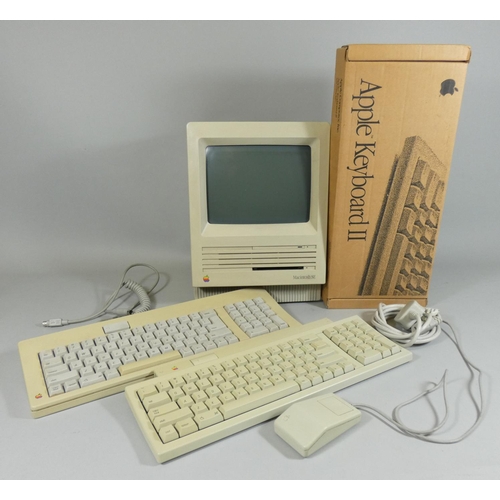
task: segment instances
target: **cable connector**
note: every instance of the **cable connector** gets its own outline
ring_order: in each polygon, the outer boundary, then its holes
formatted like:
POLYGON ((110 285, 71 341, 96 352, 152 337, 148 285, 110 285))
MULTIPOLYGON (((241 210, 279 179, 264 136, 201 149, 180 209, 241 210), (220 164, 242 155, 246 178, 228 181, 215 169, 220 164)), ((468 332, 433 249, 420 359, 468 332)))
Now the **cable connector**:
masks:
POLYGON ((42 322, 43 327, 54 327, 65 326, 69 324, 69 321, 58 318, 56 319, 50 319, 42 322))
POLYGON ((413 301, 405 305, 401 304, 387 305, 380 303, 372 320, 372 324, 378 331, 392 340, 406 347, 409 347, 415 344, 425 344, 440 336, 442 319, 437 309, 425 308, 415 301, 413 301), (388 323, 389 318, 395 320, 395 326, 388 323))
POLYGON ((423 318, 424 314, 426 313, 426 309, 417 302, 413 301, 405 305, 394 318, 397 323, 401 326, 407 330, 410 330, 415 323, 416 323, 418 318, 423 318))
POLYGON ((160 273, 154 267, 147 264, 138 263, 130 266, 125 270, 119 285, 105 305, 99 312, 84 318, 65 320, 59 318, 47 320, 42 322, 43 327, 59 327, 89 321, 100 317, 107 313, 122 316, 143 312, 151 309, 151 300, 148 294, 152 293, 157 286, 160 280, 160 273), (132 280, 124 281, 127 274, 132 268, 140 266, 150 268, 156 275, 156 281, 148 292, 142 286, 132 280), (111 309, 111 306, 115 300, 122 299, 126 294, 119 296, 119 293, 123 286, 138 295, 139 303, 130 309, 122 310, 111 309))

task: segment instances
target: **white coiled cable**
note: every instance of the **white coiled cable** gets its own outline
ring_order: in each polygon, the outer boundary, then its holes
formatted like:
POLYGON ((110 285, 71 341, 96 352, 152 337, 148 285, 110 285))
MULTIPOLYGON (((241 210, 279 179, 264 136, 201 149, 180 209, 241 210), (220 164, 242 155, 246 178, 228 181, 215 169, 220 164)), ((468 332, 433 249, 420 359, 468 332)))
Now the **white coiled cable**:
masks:
POLYGON ((89 321, 97 318, 107 313, 111 313, 117 316, 123 316, 148 311, 151 307, 151 301, 149 296, 158 285, 160 278, 160 273, 152 266, 148 264, 138 263, 130 266, 126 269, 121 279, 120 284, 102 309, 98 312, 90 316, 84 318, 69 320, 59 318, 47 320, 42 322, 43 327, 56 327, 89 321), (125 277, 130 270, 135 267, 146 267, 152 270, 156 275, 156 280, 153 286, 147 291, 139 284, 131 280, 125 281, 125 277), (139 302, 133 307, 127 310, 111 310, 110 308, 113 302, 119 298, 118 295, 123 286, 134 293, 139 297, 139 302))
MULTIPOLYGON (((148 294, 142 286, 131 280, 129 280, 123 284, 123 288, 124 287, 134 292, 138 297, 139 301, 139 305, 134 308, 133 311, 134 314, 143 312, 147 311, 151 309, 151 301, 148 294)), ((133 314, 130 311, 129 314, 133 314)))
POLYGON ((406 347, 414 345, 425 344, 435 339, 440 335, 442 319, 438 309, 424 308, 415 301, 407 305, 400 304, 392 305, 379 304, 372 321, 373 326, 381 333, 395 342, 406 347), (400 326, 399 327, 393 326, 387 322, 394 317, 400 326), (403 316, 403 323, 400 322, 400 316, 403 316))

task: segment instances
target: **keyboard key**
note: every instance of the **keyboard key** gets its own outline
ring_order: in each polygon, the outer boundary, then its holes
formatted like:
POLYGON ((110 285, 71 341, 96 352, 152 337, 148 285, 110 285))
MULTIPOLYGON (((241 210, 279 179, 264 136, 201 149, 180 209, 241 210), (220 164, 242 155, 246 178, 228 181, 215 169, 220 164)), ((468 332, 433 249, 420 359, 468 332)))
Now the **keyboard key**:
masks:
POLYGON ((63 383, 63 387, 65 392, 70 392, 74 390, 76 390, 80 388, 80 386, 78 382, 74 380, 63 383))
POLYGON ((215 408, 206 411, 195 416, 194 420, 200 430, 206 428, 223 421, 223 415, 215 408))
POLYGON ((53 351, 55 356, 62 356, 68 352, 66 346, 60 346, 53 349, 53 351))
POLYGON ((120 331, 121 330, 125 330, 129 328, 129 323, 125 321, 114 323, 107 325, 103 326, 103 330, 106 334, 120 331))
POLYGON ((62 385, 61 384, 58 384, 51 386, 48 388, 48 392, 49 396, 53 396, 57 395, 62 394, 64 393, 64 389, 62 385))
POLYGON ((44 369, 44 374, 46 379, 58 374, 67 372, 69 369, 68 365, 62 364, 56 366, 44 369))
POLYGON ((378 351, 373 350, 366 351, 363 353, 358 355, 356 359, 364 365, 367 365, 379 360, 382 359, 382 354, 378 351))
POLYGON ((62 373, 55 375, 46 378, 46 382, 48 386, 52 386, 66 383, 72 381, 78 381, 80 377, 79 373, 75 371, 69 371, 69 370, 62 373))
POLYGON ((275 387, 270 388, 248 396, 249 397, 233 401, 222 406, 219 410, 225 419, 231 418, 264 405, 275 400, 289 395, 299 391, 300 389, 297 383, 293 381, 288 381, 275 387))
POLYGON ((259 326, 248 330, 246 333, 252 338, 265 334, 269 333, 269 330, 264 326, 259 326))
POLYGON ((188 435, 199 430, 196 424, 193 419, 189 418, 176 422, 175 427, 178 433, 179 437, 184 437, 182 436, 188 435))
MULTIPOLYGON (((165 404, 171 402, 171 400, 167 393, 163 392, 158 393, 154 393, 143 398, 143 403, 146 410, 147 411, 165 404)), ((152 392, 148 390, 147 392, 152 392)))
POLYGON ((161 428, 169 425, 173 425, 187 418, 191 418, 193 415, 192 411, 188 408, 180 408, 180 409, 169 412, 156 419, 157 425, 161 428))
POLYGON ((179 437, 177 432, 173 426, 172 425, 168 425, 161 428, 159 435, 163 443, 167 443, 172 441, 178 438, 179 437))
POLYGON ((62 356, 54 356, 56 357, 49 358, 42 361, 42 368, 45 368, 43 369, 54 367, 63 364, 63 361, 62 356))
POLYGON ((117 369, 115 367, 104 372, 103 373, 103 374, 107 381, 115 378, 118 378, 120 375, 117 369))
POLYGON ((79 382, 81 387, 83 388, 94 384, 100 382, 102 382, 106 380, 103 374, 101 373, 96 373, 92 375, 87 375, 81 378, 79 382))

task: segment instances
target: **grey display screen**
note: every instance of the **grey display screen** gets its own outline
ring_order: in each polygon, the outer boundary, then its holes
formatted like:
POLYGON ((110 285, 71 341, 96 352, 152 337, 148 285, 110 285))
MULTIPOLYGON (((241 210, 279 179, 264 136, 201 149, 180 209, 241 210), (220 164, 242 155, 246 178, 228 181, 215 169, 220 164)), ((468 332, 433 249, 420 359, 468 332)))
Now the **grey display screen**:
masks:
POLYGON ((310 146, 294 145, 237 145, 235 146, 210 146, 206 148, 206 170, 208 222, 212 224, 275 224, 309 222, 310 213, 311 179, 311 150, 310 146))

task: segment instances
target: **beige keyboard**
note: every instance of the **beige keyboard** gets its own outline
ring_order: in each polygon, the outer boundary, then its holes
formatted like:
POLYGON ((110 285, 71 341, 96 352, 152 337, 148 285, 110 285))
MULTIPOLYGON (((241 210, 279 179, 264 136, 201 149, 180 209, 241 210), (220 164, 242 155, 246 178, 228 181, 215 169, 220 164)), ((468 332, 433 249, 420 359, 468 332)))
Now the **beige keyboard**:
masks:
POLYGON ((275 332, 240 343, 223 347, 214 352, 162 366, 155 370, 156 378, 126 387, 125 393, 131 409, 148 444, 158 462, 164 462, 279 415, 294 402, 322 393, 336 391, 410 361, 413 355, 380 334, 357 315, 344 320, 335 322, 324 320, 275 332))
POLYGON ((127 385, 151 377, 155 369, 162 364, 211 352, 225 346, 246 342, 250 339, 300 324, 281 307, 264 289, 246 289, 208 297, 121 318, 45 335, 20 342, 19 349, 31 412, 34 417, 40 417, 122 391, 127 385))

